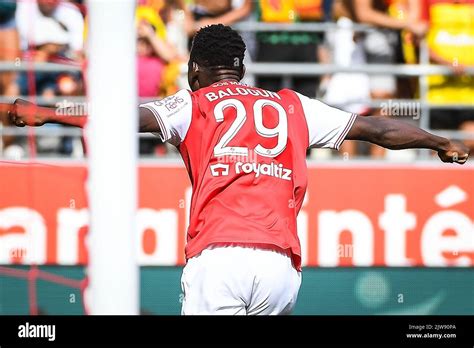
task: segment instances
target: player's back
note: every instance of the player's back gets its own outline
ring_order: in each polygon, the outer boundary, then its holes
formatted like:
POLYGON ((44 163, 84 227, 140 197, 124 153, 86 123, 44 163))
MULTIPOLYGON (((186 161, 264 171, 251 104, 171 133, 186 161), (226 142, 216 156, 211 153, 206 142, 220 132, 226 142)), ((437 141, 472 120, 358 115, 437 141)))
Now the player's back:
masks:
POLYGON ((211 244, 225 243, 274 247, 292 252, 295 267, 300 268, 301 253, 296 226, 296 218, 303 201, 307 183, 306 166, 306 150, 311 145, 338 148, 353 121, 353 116, 287 89, 273 92, 230 81, 222 81, 192 93, 183 90, 174 95, 147 107, 153 111, 163 130, 163 138, 177 145, 186 165, 193 187, 186 253, 187 258, 195 256, 211 244), (324 122, 320 116, 329 117, 324 122))
POLYGON ((284 249, 292 249, 299 254, 299 245, 296 233, 296 215, 301 203, 306 186, 306 169, 305 156, 308 145, 308 132, 302 111, 295 94, 290 91, 277 93, 230 82, 221 82, 193 93, 197 107, 186 138, 181 149, 184 158, 188 158, 188 168, 193 181, 193 195, 191 219, 189 228, 187 253, 188 258, 211 242, 254 244, 268 244, 284 249))

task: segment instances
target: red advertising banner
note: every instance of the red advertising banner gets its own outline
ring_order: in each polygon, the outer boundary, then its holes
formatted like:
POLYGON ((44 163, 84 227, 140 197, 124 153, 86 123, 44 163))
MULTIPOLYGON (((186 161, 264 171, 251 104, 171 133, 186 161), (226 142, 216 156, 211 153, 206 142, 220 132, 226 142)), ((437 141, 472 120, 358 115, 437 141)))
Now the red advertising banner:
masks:
MULTIPOLYGON (((303 266, 456 266, 472 267, 474 263, 474 167, 449 165, 437 166, 351 164, 311 165, 308 170, 309 184, 305 202, 298 218, 298 230, 303 252, 303 266)), ((49 264, 72 265, 87 263, 87 234, 89 217, 85 187, 87 172, 85 164, 0 164, 0 264, 49 264)), ((136 249, 140 265, 175 265, 184 263, 184 248, 191 189, 186 172, 181 165, 141 164, 139 171, 139 209, 137 213, 136 249)))

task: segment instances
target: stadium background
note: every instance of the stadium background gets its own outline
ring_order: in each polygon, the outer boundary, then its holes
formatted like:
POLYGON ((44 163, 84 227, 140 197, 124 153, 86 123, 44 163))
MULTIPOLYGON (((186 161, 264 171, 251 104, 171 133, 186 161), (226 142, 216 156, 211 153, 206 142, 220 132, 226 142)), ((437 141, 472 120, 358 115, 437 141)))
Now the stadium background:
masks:
MULTIPOLYGON (((402 30, 388 30, 360 12, 357 2, 304 0, 272 1, 148 1, 140 1, 137 10, 139 96, 144 100, 166 96, 183 87, 189 35, 199 26, 215 22, 230 24, 241 30, 249 48, 247 82, 272 89, 290 87, 354 112, 397 117, 463 142, 474 149, 474 79, 474 1, 417 1, 421 8, 413 8, 411 0, 373 1, 374 9, 406 24, 402 30)), ((305 251, 303 281, 295 314, 474 314, 474 289, 474 167, 469 163, 463 167, 439 164, 431 151, 384 151, 379 148, 347 142, 340 153, 323 150, 308 151, 310 187, 299 221, 299 234, 305 251)), ((81 130, 55 126, 27 130, 12 127, 2 118, 0 180, 0 314, 82 314, 86 286, 87 242, 87 201, 84 187, 87 171, 85 144, 81 130)), ((1 101, 11 101, 20 96, 50 106, 75 106, 79 112, 87 108, 86 83, 83 72, 87 67, 87 7, 80 1, 43 0, 43 12, 24 8, 26 2, 4 1, 0 7, 1 101)), ((148 135, 141 135, 139 210, 136 248, 141 266, 141 311, 145 314, 179 314, 182 297, 179 283, 190 189, 188 178, 174 150, 148 135)))

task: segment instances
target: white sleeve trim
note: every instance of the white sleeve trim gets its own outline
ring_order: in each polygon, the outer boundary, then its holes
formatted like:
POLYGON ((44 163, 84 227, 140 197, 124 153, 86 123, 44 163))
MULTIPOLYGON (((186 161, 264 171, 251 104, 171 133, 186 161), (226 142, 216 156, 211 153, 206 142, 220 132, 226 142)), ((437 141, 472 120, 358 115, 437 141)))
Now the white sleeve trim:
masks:
POLYGON ((161 138, 162 140, 177 146, 185 139, 191 123, 193 108, 192 98, 190 92, 184 89, 179 91, 175 94, 160 100, 150 102, 139 105, 151 111, 157 121, 161 131, 160 133, 153 133, 161 138))
POLYGON ((357 114, 352 113, 348 122, 345 128, 338 139, 335 144, 335 149, 338 150, 340 150, 339 149, 353 125, 357 116, 357 114))
POLYGON ((163 142, 165 142, 171 139, 171 134, 170 130, 169 132, 170 126, 166 118, 167 117, 161 117, 155 109, 155 108, 151 106, 146 104, 143 104, 139 106, 147 109, 152 112, 152 113, 157 121, 160 128, 161 132, 155 132, 151 133, 153 134, 160 137, 163 142))

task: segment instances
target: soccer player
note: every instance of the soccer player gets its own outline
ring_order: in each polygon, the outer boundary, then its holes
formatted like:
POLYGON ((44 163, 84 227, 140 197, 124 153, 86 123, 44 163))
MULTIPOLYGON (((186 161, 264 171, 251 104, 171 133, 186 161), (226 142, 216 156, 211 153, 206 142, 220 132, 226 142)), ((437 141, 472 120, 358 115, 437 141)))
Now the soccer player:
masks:
MULTIPOLYGON (((361 117, 329 106, 288 89, 274 92, 240 84, 245 72, 243 64, 245 46, 239 34, 226 25, 212 25, 203 28, 195 35, 189 59, 188 81, 192 91, 182 90, 167 98, 139 105, 139 132, 153 132, 166 141, 177 146, 188 171, 193 190, 186 249, 187 262, 182 274, 182 287, 185 296, 182 309, 182 314, 289 314, 295 304, 301 280, 301 253, 296 224, 307 186, 306 151, 311 147, 339 149, 344 139, 368 141, 390 149, 423 148, 435 150, 443 162, 465 163, 469 155, 466 146, 426 132, 409 124, 388 118, 376 117, 361 117)), ((87 115, 72 117, 58 116, 54 109, 40 107, 18 99, 9 111, 12 121, 18 126, 37 126, 46 123, 58 123, 84 127, 87 115)))

